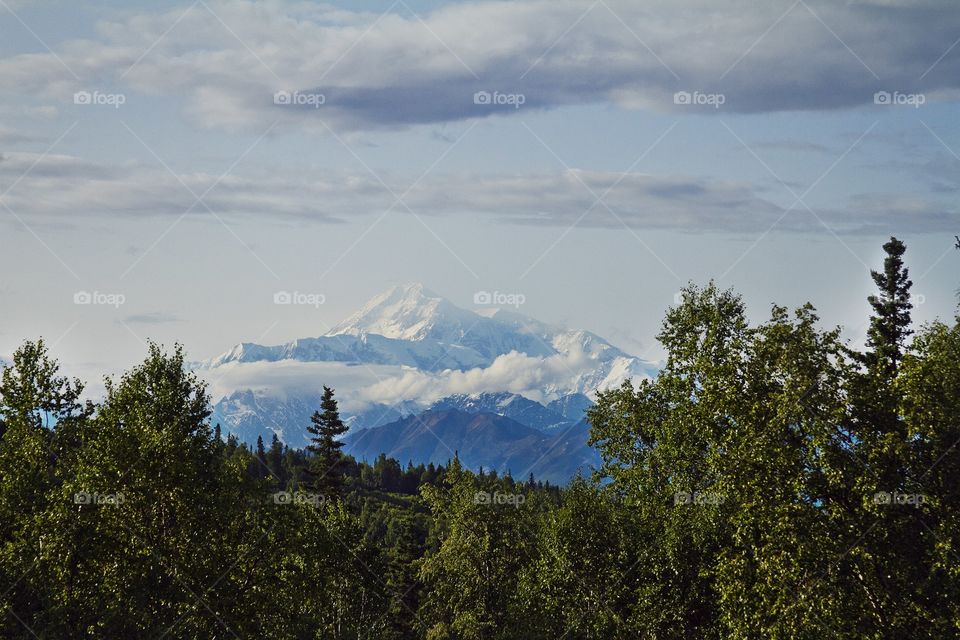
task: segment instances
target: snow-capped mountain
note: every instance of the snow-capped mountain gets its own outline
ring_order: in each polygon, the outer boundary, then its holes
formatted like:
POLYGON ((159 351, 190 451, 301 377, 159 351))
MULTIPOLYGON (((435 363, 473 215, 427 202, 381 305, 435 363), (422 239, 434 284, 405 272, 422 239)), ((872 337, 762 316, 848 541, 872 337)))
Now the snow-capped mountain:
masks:
POLYGON ((421 284, 412 283, 397 286, 372 299, 359 311, 332 329, 326 336, 367 336, 372 334, 386 338, 424 344, 437 344, 469 349, 488 362, 500 355, 515 351, 534 356, 552 355, 553 349, 542 333, 543 324, 517 315, 519 321, 506 322, 496 317, 489 317, 457 307, 445 299, 425 289, 421 284))
POLYGON ((589 397, 581 393, 574 393, 559 398, 548 403, 546 407, 550 410, 561 415, 570 420, 579 421, 585 417, 586 411, 595 404, 589 397))
MULTIPOLYGON (((319 407, 321 396, 308 394, 279 396, 267 390, 242 389, 229 394, 216 403, 211 419, 211 423, 218 424, 228 433, 235 434, 240 441, 254 443, 259 435, 268 442, 274 433, 286 444, 295 448, 306 446, 308 439, 306 428, 314 411, 319 407)), ((412 402, 404 402, 394 406, 378 403, 369 405, 359 412, 343 411, 340 416, 352 431, 363 430, 384 425, 421 412, 424 407, 412 402)))
POLYGON ((425 371, 464 370, 490 365, 498 357, 514 352, 533 357, 543 357, 581 353, 596 364, 588 375, 573 381, 578 391, 589 394, 599 387, 609 386, 609 379, 651 375, 656 370, 653 365, 623 352, 598 336, 587 331, 558 329, 517 313, 501 310, 485 315, 460 308, 416 283, 397 286, 372 299, 363 308, 323 336, 298 339, 282 345, 266 346, 243 342, 206 364, 212 368, 235 362, 272 362, 291 359, 303 362, 335 362, 396 365, 412 367, 425 371))
POLYGON ((456 410, 470 414, 485 413, 503 416, 514 420, 528 427, 547 432, 554 431, 570 426, 575 422, 539 403, 519 395, 506 392, 486 393, 458 394, 445 397, 435 402, 428 409, 433 411, 456 410))
MULTIPOLYGON (((458 397, 446 406, 470 412, 470 397, 481 403, 508 402, 526 406, 534 414, 543 414, 531 423, 576 422, 596 391, 618 385, 625 379, 655 376, 657 366, 626 353, 592 332, 554 327, 512 311, 484 307, 478 312, 462 308, 417 284, 398 285, 368 301, 362 308, 322 336, 302 338, 277 346, 242 343, 200 366, 204 374, 220 381, 220 397, 213 416, 227 432, 235 431, 244 441, 275 432, 290 445, 298 446, 323 384, 336 387, 342 410, 357 429, 376 426, 422 410, 443 398, 458 397), (571 416, 563 415, 566 405, 548 409, 544 404, 573 395, 571 416), (358 380, 358 373, 369 373, 368 379, 358 380)), ((512 409, 489 411, 509 418, 512 409)))
POLYGON ((301 338, 283 345, 265 346, 249 343, 242 343, 211 361, 210 366, 215 367, 234 362, 275 362, 285 360, 294 360, 302 362, 335 362, 392 365, 412 367, 426 371, 441 371, 445 369, 455 369, 462 370, 489 364, 490 360, 481 356, 475 351, 462 345, 443 343, 431 340, 415 341, 389 338, 374 334, 346 335, 337 334, 311 338, 301 338))

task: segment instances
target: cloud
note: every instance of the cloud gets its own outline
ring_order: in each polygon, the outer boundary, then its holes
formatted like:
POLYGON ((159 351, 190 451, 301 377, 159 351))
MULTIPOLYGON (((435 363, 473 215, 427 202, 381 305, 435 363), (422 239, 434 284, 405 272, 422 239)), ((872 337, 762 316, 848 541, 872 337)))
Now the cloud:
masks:
POLYGON ((229 363, 212 369, 197 368, 198 375, 209 383, 212 397, 216 401, 238 389, 250 389, 267 392, 277 397, 321 395, 323 384, 338 390, 338 397, 347 409, 365 402, 356 400, 358 390, 374 384, 389 377, 403 375, 403 368, 396 366, 383 365, 355 366, 351 364, 332 362, 300 362, 293 360, 284 360, 276 362, 229 363))
POLYGON ((34 135, 11 129, 6 127, 0 126, 0 145, 8 145, 35 142, 44 140, 44 138, 39 136, 34 135))
POLYGON ((238 389, 250 389, 282 399, 294 396, 319 396, 323 384, 338 389, 338 399, 345 410, 360 411, 375 403, 394 405, 407 400, 428 403, 449 395, 499 391, 511 391, 539 401, 552 399, 543 397, 544 388, 565 389, 574 377, 595 370, 597 363, 581 352, 541 357, 512 352, 499 356, 490 366, 462 371, 425 372, 407 367, 384 365, 358 366, 350 363, 280 361, 276 362, 230 363, 211 369, 198 369, 199 375, 208 381, 215 401, 238 389))
POLYGON ((124 318, 123 322, 129 324, 147 324, 151 325, 171 323, 181 322, 183 320, 174 315, 162 312, 152 312, 148 313, 130 315, 124 318))
POLYGON ((574 376, 590 372, 597 364, 580 351, 544 357, 535 357, 516 352, 512 352, 498 357, 488 367, 457 371, 450 370, 435 374, 410 369, 397 376, 374 383, 359 391, 358 400, 391 405, 410 399, 428 403, 452 394, 469 394, 504 390, 520 394, 535 400, 544 400, 542 389, 567 386, 574 376))
POLYGON ((436 123, 592 103, 615 103, 625 107, 700 113, 827 110, 873 104, 875 91, 925 92, 929 100, 955 97, 960 81, 960 54, 951 48, 960 29, 960 14, 950 0, 832 2, 828 0, 793 1, 701 0, 679 3, 672 0, 611 0, 592 4, 571 0, 536 0, 513 2, 464 2, 413 15, 404 6, 386 15, 302 3, 208 2, 98 24, 95 38, 61 43, 55 53, 32 53, 0 59, 0 82, 30 95, 70 102, 73 92, 110 85, 139 95, 183 97, 185 114, 204 127, 263 130, 272 123, 322 131, 326 122, 341 128, 366 129, 436 123), (724 95, 722 109, 673 102, 677 91, 724 95), (474 103, 477 91, 523 94, 523 106, 474 103), (274 104, 274 93, 280 91, 324 94, 324 103, 274 104))
POLYGON ((42 120, 50 120, 56 118, 59 113, 59 108, 49 105, 39 105, 35 106, 25 105, 0 105, 0 117, 9 118, 24 118, 42 120))
POLYGON ((834 148, 827 145, 809 141, 797 140, 772 140, 765 142, 760 142, 753 145, 754 149, 768 149, 780 151, 816 153, 828 155, 832 157, 837 157, 843 154, 844 149, 840 148, 834 148))
MULTIPOLYGON (((419 215, 483 215, 508 224, 567 227, 574 224, 582 227, 663 229, 690 232, 751 233, 768 229, 779 218, 778 230, 790 232, 822 231, 821 223, 799 207, 789 213, 746 183, 712 180, 696 177, 572 170, 514 175, 438 174, 428 175, 403 197, 407 206, 419 215)), ((331 224, 379 214, 394 204, 394 195, 370 174, 324 174, 264 171, 225 177, 195 172, 176 177, 161 169, 138 165, 107 165, 71 156, 10 153, 0 155, 0 192, 16 182, 3 201, 20 215, 36 219, 46 216, 74 220, 79 216, 179 216, 192 207, 191 215, 204 216, 207 209, 192 196, 210 190, 203 201, 220 215, 285 218, 331 224)), ((887 233, 908 226, 915 233, 952 231, 960 224, 960 214, 955 205, 941 205, 922 195, 877 193, 852 197, 816 213, 838 233, 887 233)), ((403 193, 412 179, 385 173, 382 177, 394 193, 403 193)), ((407 209, 401 204, 393 208, 402 214, 407 209)))

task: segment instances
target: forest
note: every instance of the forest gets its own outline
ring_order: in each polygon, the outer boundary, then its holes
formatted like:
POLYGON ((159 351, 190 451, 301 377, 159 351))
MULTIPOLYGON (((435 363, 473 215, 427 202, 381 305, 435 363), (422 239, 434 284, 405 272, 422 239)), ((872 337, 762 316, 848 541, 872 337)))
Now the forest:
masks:
POLYGON ((891 237, 874 280, 866 345, 854 347, 838 327, 824 327, 811 303, 792 310, 773 304, 765 321, 750 322, 742 297, 713 283, 688 286, 666 314, 658 338, 667 355, 658 376, 600 392, 587 418, 603 466, 562 486, 462 466, 456 455, 444 466, 380 458, 369 464, 339 451, 346 427, 339 415, 334 390, 327 389, 310 425, 311 447, 294 451, 277 440, 248 447, 210 423, 210 398, 205 383, 188 369, 183 348, 151 344, 143 362, 106 383, 103 398, 88 400, 82 381, 65 376, 43 339, 24 341, 0 377, 0 634, 3 638, 526 639, 960 638, 960 319, 916 325, 911 320, 911 287, 904 243, 891 237))

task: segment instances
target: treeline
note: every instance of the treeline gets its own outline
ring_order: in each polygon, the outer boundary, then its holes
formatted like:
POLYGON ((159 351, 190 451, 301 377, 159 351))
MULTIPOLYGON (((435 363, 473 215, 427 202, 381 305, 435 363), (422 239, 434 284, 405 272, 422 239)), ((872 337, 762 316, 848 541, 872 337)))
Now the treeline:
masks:
MULTIPOLYGON (((418 495, 423 485, 443 485, 447 467, 431 463, 414 465, 412 461, 408 461, 405 467, 397 460, 381 453, 372 464, 366 461, 357 461, 353 456, 342 454, 339 469, 343 491, 348 497, 354 495, 369 496, 371 492, 383 492, 410 495, 418 495)), ((246 463, 249 476, 254 479, 272 480, 275 487, 288 488, 309 485, 310 479, 311 458, 306 450, 287 447, 274 433, 270 446, 266 448, 260 436, 255 447, 251 448, 230 433, 224 440, 219 423, 214 428, 214 442, 225 441, 221 449, 221 455, 226 458, 238 458, 246 463)), ((560 494, 560 487, 554 486, 548 481, 536 480, 532 472, 523 486, 560 494)), ((496 470, 485 470, 481 467, 477 473, 481 478, 486 477, 496 480, 498 476, 496 470)), ((503 479, 510 488, 518 485, 508 472, 503 479)), ((458 453, 454 451, 447 466, 458 453)))
POLYGON ((81 403, 81 382, 62 377, 41 343, 25 343, 0 379, 0 631, 4 638, 621 638, 953 638, 960 628, 960 322, 913 327, 904 244, 891 238, 883 270, 875 273, 867 345, 859 351, 840 339, 840 329, 822 329, 810 304, 793 311, 774 305, 768 320, 752 326, 739 296, 713 286, 686 288, 682 302, 668 311, 659 338, 669 355, 659 377, 601 393, 590 415, 592 441, 605 460, 593 479, 576 478, 566 489, 463 469, 456 457, 444 466, 407 465, 382 457, 371 464, 354 461, 338 450, 344 430, 331 389, 308 427, 313 442, 305 452, 220 439, 208 422, 209 402, 203 383, 184 369, 183 353, 152 346, 145 362, 109 385, 100 404, 81 403))

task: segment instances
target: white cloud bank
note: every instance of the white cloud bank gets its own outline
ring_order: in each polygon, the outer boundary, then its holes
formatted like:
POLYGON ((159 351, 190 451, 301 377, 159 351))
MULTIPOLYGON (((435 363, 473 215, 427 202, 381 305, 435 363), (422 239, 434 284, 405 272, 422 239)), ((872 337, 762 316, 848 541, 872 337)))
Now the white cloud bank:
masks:
MULTIPOLYGON (((231 363, 211 369, 199 369, 197 375, 208 381, 215 401, 237 390, 248 389, 281 399, 296 396, 319 396, 324 384, 335 388, 343 408, 349 411, 360 411, 373 404, 396 405, 411 399, 423 405, 452 394, 509 391, 540 401, 548 401, 559 395, 571 392, 571 385, 579 378, 591 375, 598 363, 581 352, 543 357, 534 357, 515 352, 499 356, 490 366, 462 371, 424 372, 406 367, 284 360, 277 362, 231 363)), ((606 381, 606 387, 618 383, 622 378, 606 381)))

